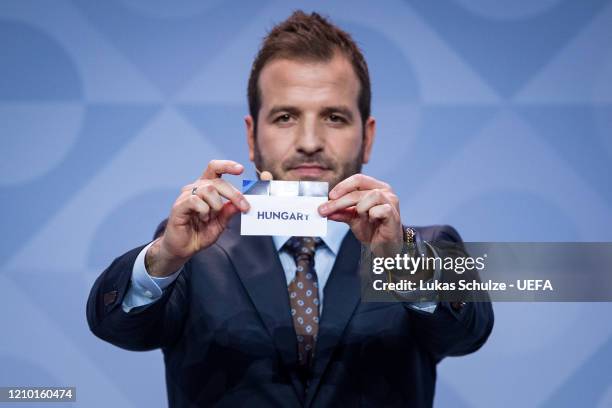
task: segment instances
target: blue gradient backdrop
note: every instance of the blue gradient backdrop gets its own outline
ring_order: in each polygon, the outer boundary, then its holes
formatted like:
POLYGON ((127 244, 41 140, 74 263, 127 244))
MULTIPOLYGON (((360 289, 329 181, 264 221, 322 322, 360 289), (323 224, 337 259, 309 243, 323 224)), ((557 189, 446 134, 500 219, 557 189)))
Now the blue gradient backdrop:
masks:
MULTIPOLYGON (((162 352, 126 352, 95 339, 86 326, 84 307, 93 279, 118 255, 149 240, 158 221, 165 217, 181 186, 195 178, 211 158, 230 158, 247 164, 249 177, 254 173, 247 156, 243 118, 246 112, 246 83, 251 61, 266 30, 298 7, 322 12, 354 34, 369 62, 373 83, 373 111, 379 125, 373 160, 363 171, 391 183, 401 197, 403 221, 414 224, 447 223, 456 226, 466 240, 533 241, 612 241, 612 1, 547 0, 495 1, 480 0, 344 2, 107 0, 103 1, 0 1, 0 223, 2 234, 0 249, 0 385, 69 385, 78 387, 78 407, 161 407, 166 405, 162 352)), ((490 341, 475 355, 444 360, 439 367, 436 407, 612 407, 612 308, 610 304, 496 304, 496 326, 490 341)))

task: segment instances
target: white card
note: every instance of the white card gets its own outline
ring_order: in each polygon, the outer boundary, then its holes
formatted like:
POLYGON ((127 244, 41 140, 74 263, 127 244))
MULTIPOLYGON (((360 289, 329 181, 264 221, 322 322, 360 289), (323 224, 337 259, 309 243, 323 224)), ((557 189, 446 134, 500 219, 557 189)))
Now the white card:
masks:
POLYGON ((241 235, 298 236, 315 236, 324 237, 327 232, 327 218, 320 216, 317 209, 323 203, 327 201, 328 187, 328 182, 298 181, 277 181, 243 180, 243 193, 250 205, 250 211, 241 215, 241 235))

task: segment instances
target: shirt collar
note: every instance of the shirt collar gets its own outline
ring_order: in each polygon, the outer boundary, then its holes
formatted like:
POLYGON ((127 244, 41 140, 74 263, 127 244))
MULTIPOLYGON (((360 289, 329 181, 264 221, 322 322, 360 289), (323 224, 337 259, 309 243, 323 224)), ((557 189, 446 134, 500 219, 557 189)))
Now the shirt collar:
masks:
MULTIPOLYGON (((350 228, 346 223, 327 220, 327 234, 325 237, 321 237, 323 241, 336 257, 343 239, 350 228)), ((272 236, 277 252, 279 252, 290 236, 272 236)))

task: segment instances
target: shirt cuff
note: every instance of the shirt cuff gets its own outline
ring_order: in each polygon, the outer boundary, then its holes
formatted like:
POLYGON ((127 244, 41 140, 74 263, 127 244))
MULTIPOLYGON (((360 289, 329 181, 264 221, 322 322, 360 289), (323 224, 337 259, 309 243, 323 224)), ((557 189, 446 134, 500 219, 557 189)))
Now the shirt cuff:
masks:
POLYGON ((122 303, 123 310, 127 313, 134 307, 141 306, 151 303, 159 299, 163 295, 163 290, 169 286, 178 276, 183 269, 182 267, 172 274, 165 277, 153 277, 147 272, 145 264, 145 257, 148 250, 155 241, 153 241, 143 248, 136 258, 132 271, 130 286, 122 303))

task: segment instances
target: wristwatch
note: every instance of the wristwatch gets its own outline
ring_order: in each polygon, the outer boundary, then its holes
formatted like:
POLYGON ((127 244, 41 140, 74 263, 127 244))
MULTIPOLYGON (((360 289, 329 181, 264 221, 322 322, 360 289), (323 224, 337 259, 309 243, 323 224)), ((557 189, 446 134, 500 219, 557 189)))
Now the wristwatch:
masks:
MULTIPOLYGON (((416 232, 413 228, 409 227, 404 227, 404 242, 410 250, 412 248, 414 251, 413 255, 418 254, 419 252, 423 253, 423 251, 419 251, 419 243, 416 242, 416 232)), ((466 302, 462 301, 449 302, 449 304, 455 312, 460 312, 466 306, 466 302)))
POLYGON ((404 227, 403 235, 404 247, 407 252, 411 257, 418 256, 419 251, 417 247, 416 238, 416 232, 413 228, 409 227, 404 227))
POLYGON ((414 229, 410 227, 405 227, 404 230, 404 242, 407 244, 415 244, 416 233, 414 229))

